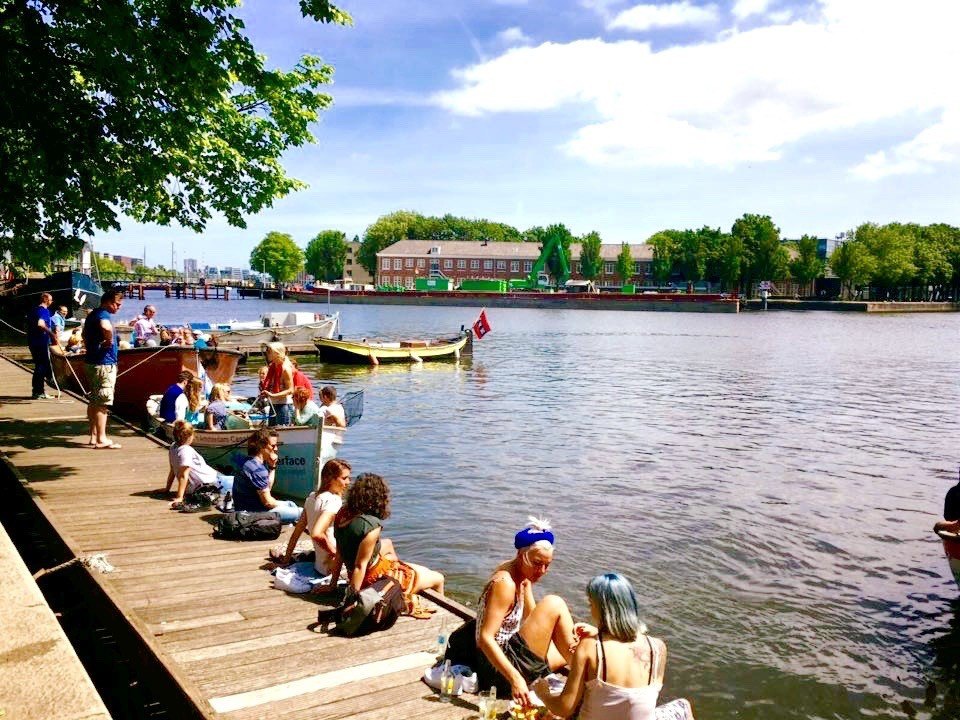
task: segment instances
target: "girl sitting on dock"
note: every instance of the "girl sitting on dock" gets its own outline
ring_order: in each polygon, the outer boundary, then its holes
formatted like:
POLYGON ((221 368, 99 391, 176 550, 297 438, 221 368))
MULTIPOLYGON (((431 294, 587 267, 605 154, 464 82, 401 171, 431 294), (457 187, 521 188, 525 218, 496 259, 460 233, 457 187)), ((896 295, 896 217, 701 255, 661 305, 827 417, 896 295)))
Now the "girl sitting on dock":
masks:
POLYGON ((196 432, 191 424, 182 420, 177 420, 173 425, 173 443, 168 450, 169 469, 165 491, 170 493, 175 479, 178 483, 175 496, 171 503, 171 508, 178 509, 182 506, 185 493, 195 491, 204 483, 218 484, 223 494, 232 489, 234 477, 224 475, 208 465, 201 455, 191 446, 196 432))
POLYGON ((651 720, 655 718, 693 718, 689 701, 678 699, 657 710, 657 699, 662 688, 667 651, 664 641, 646 635, 646 629, 640 619, 638 602, 632 586, 622 575, 607 573, 592 578, 586 589, 593 626, 578 624, 575 629, 580 640, 570 664, 569 676, 563 691, 555 697, 551 695, 545 680, 538 680, 532 686, 551 713, 561 718, 569 718, 579 709, 578 720, 651 720))
POLYGON ((554 549, 554 535, 545 521, 530 517, 530 524, 515 535, 516 556, 496 569, 481 594, 478 605, 474 638, 477 650, 475 662, 471 664, 478 674, 478 686, 483 688, 495 685, 501 693, 508 693, 521 706, 530 706, 529 683, 569 663, 575 641, 573 620, 565 601, 557 595, 547 595, 539 602, 535 601, 531 587, 546 574, 553 559, 554 549))
POLYGON ((339 556, 332 571, 332 583, 318 586, 316 592, 330 592, 343 565, 347 568, 349 586, 356 594, 384 575, 392 576, 402 585, 410 614, 422 617, 413 596, 424 589, 432 589, 443 595, 445 576, 424 566, 398 560, 392 541, 381 537, 382 521, 389 517, 390 491, 386 481, 381 476, 371 473, 362 473, 354 482, 334 523, 334 534, 339 556))
POLYGON ((289 565, 298 541, 303 532, 307 530, 312 541, 315 552, 314 566, 321 577, 330 574, 336 565, 337 546, 334 534, 333 521, 342 506, 342 496, 350 484, 351 466, 347 461, 335 458, 326 462, 321 471, 320 487, 308 495, 304 505, 304 513, 295 526, 280 564, 289 565))

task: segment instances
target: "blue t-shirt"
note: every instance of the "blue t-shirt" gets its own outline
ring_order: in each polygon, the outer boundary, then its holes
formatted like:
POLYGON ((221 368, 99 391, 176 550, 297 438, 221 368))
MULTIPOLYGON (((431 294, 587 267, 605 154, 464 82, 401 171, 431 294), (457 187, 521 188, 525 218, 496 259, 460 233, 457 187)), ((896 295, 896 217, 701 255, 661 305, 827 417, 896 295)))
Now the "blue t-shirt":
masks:
POLYGON ((45 307, 39 305, 31 309, 28 315, 28 346, 36 348, 44 348, 50 344, 51 339, 47 331, 38 326, 38 321, 43 320, 47 328, 51 328, 51 319, 49 310, 45 307))
POLYGON ((233 491, 234 510, 239 511, 247 511, 260 512, 270 510, 263 505, 258 492, 269 489, 269 472, 265 465, 258 459, 253 457, 248 457, 247 461, 242 466, 240 472, 235 478, 232 493, 233 491))
POLYGON ((84 323, 82 334, 86 350, 85 363, 93 365, 113 365, 118 363, 118 337, 116 332, 113 333, 112 345, 107 348, 101 346, 103 336, 100 324, 103 319, 110 321, 112 314, 102 306, 90 312, 84 323))
POLYGON ((65 319, 59 312, 55 312, 50 315, 52 327, 59 333, 63 333, 65 329, 65 319))
POLYGON ((179 396, 185 394, 183 389, 179 384, 175 383, 164 392, 158 410, 158 414, 165 422, 172 423, 176 421, 176 402, 179 396))

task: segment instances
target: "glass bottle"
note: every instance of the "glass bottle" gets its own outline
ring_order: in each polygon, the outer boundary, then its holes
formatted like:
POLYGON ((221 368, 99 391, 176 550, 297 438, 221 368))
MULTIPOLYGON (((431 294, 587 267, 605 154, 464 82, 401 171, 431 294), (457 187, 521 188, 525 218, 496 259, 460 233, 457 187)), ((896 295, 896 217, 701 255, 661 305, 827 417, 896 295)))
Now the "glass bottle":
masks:
POLYGON ((440 679, 440 693, 439 698, 440 702, 447 703, 451 701, 453 695, 454 681, 454 677, 451 668, 451 662, 448 658, 444 664, 440 679))
POLYGON ((441 615, 440 626, 437 637, 437 655, 438 659, 443 660, 445 657, 447 648, 448 636, 446 626, 446 615, 441 615))

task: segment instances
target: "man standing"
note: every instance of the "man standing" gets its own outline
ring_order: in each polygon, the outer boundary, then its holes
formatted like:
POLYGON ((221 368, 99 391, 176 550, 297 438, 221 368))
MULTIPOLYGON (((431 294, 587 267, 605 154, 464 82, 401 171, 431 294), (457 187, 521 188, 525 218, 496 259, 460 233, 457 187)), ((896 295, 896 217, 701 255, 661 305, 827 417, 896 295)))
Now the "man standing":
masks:
POLYGON ((239 511, 262 512, 266 511, 277 512, 282 523, 296 523, 303 510, 290 500, 279 500, 273 497, 271 492, 275 477, 275 471, 279 457, 279 440, 276 432, 263 428, 252 434, 248 440, 248 451, 249 457, 234 480, 233 489, 234 510, 239 511))
POLYGON ((149 346, 154 347, 158 345, 159 341, 159 331, 154 320, 156 313, 155 307, 151 305, 144 306, 143 314, 134 322, 135 343, 135 347, 149 346))
POLYGON ((39 305, 31 310, 28 316, 28 330, 27 335, 29 348, 34 365, 32 380, 32 399, 52 399, 45 392, 45 381, 51 377, 51 368, 49 352, 51 341, 56 342, 56 335, 51 323, 51 317, 48 309, 53 299, 51 294, 45 292, 41 294, 39 305))
POLYGON ((85 321, 82 334, 86 350, 85 359, 89 388, 89 393, 87 414, 90 432, 90 445, 97 449, 120 449, 121 445, 110 440, 106 433, 108 409, 113 403, 117 373, 118 351, 118 341, 110 319, 122 306, 123 293, 118 290, 109 290, 103 293, 100 306, 89 314, 85 321))

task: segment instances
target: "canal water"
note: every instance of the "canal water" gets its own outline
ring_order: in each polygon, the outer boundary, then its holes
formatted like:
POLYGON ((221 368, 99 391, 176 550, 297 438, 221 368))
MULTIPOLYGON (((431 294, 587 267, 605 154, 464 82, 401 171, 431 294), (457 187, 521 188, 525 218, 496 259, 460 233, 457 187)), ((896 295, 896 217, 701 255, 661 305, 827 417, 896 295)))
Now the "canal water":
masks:
MULTIPOLYGON (((699 718, 960 718, 960 596, 931 528, 958 467, 958 314, 875 316, 840 313, 765 313, 705 315, 691 313, 489 310, 492 332, 461 363, 347 368, 303 361, 314 380, 365 393, 365 415, 350 433, 341 453, 358 472, 375 471, 389 479, 395 498, 387 527, 402 556, 444 571, 451 595, 473 602, 491 568, 512 554, 512 537, 531 513, 551 520, 558 538, 556 560, 537 591, 561 593, 580 617, 587 613, 583 589, 594 573, 622 571, 637 587, 650 632, 667 640, 670 655, 664 697, 691 697, 699 718)), ((344 336, 418 336, 448 333, 474 321, 477 309, 334 305, 342 314, 344 336)), ((160 321, 256 319, 263 310, 306 307, 252 300, 236 302, 158 300, 160 321)), ((240 389, 252 389, 255 365, 241 369, 240 389)))

